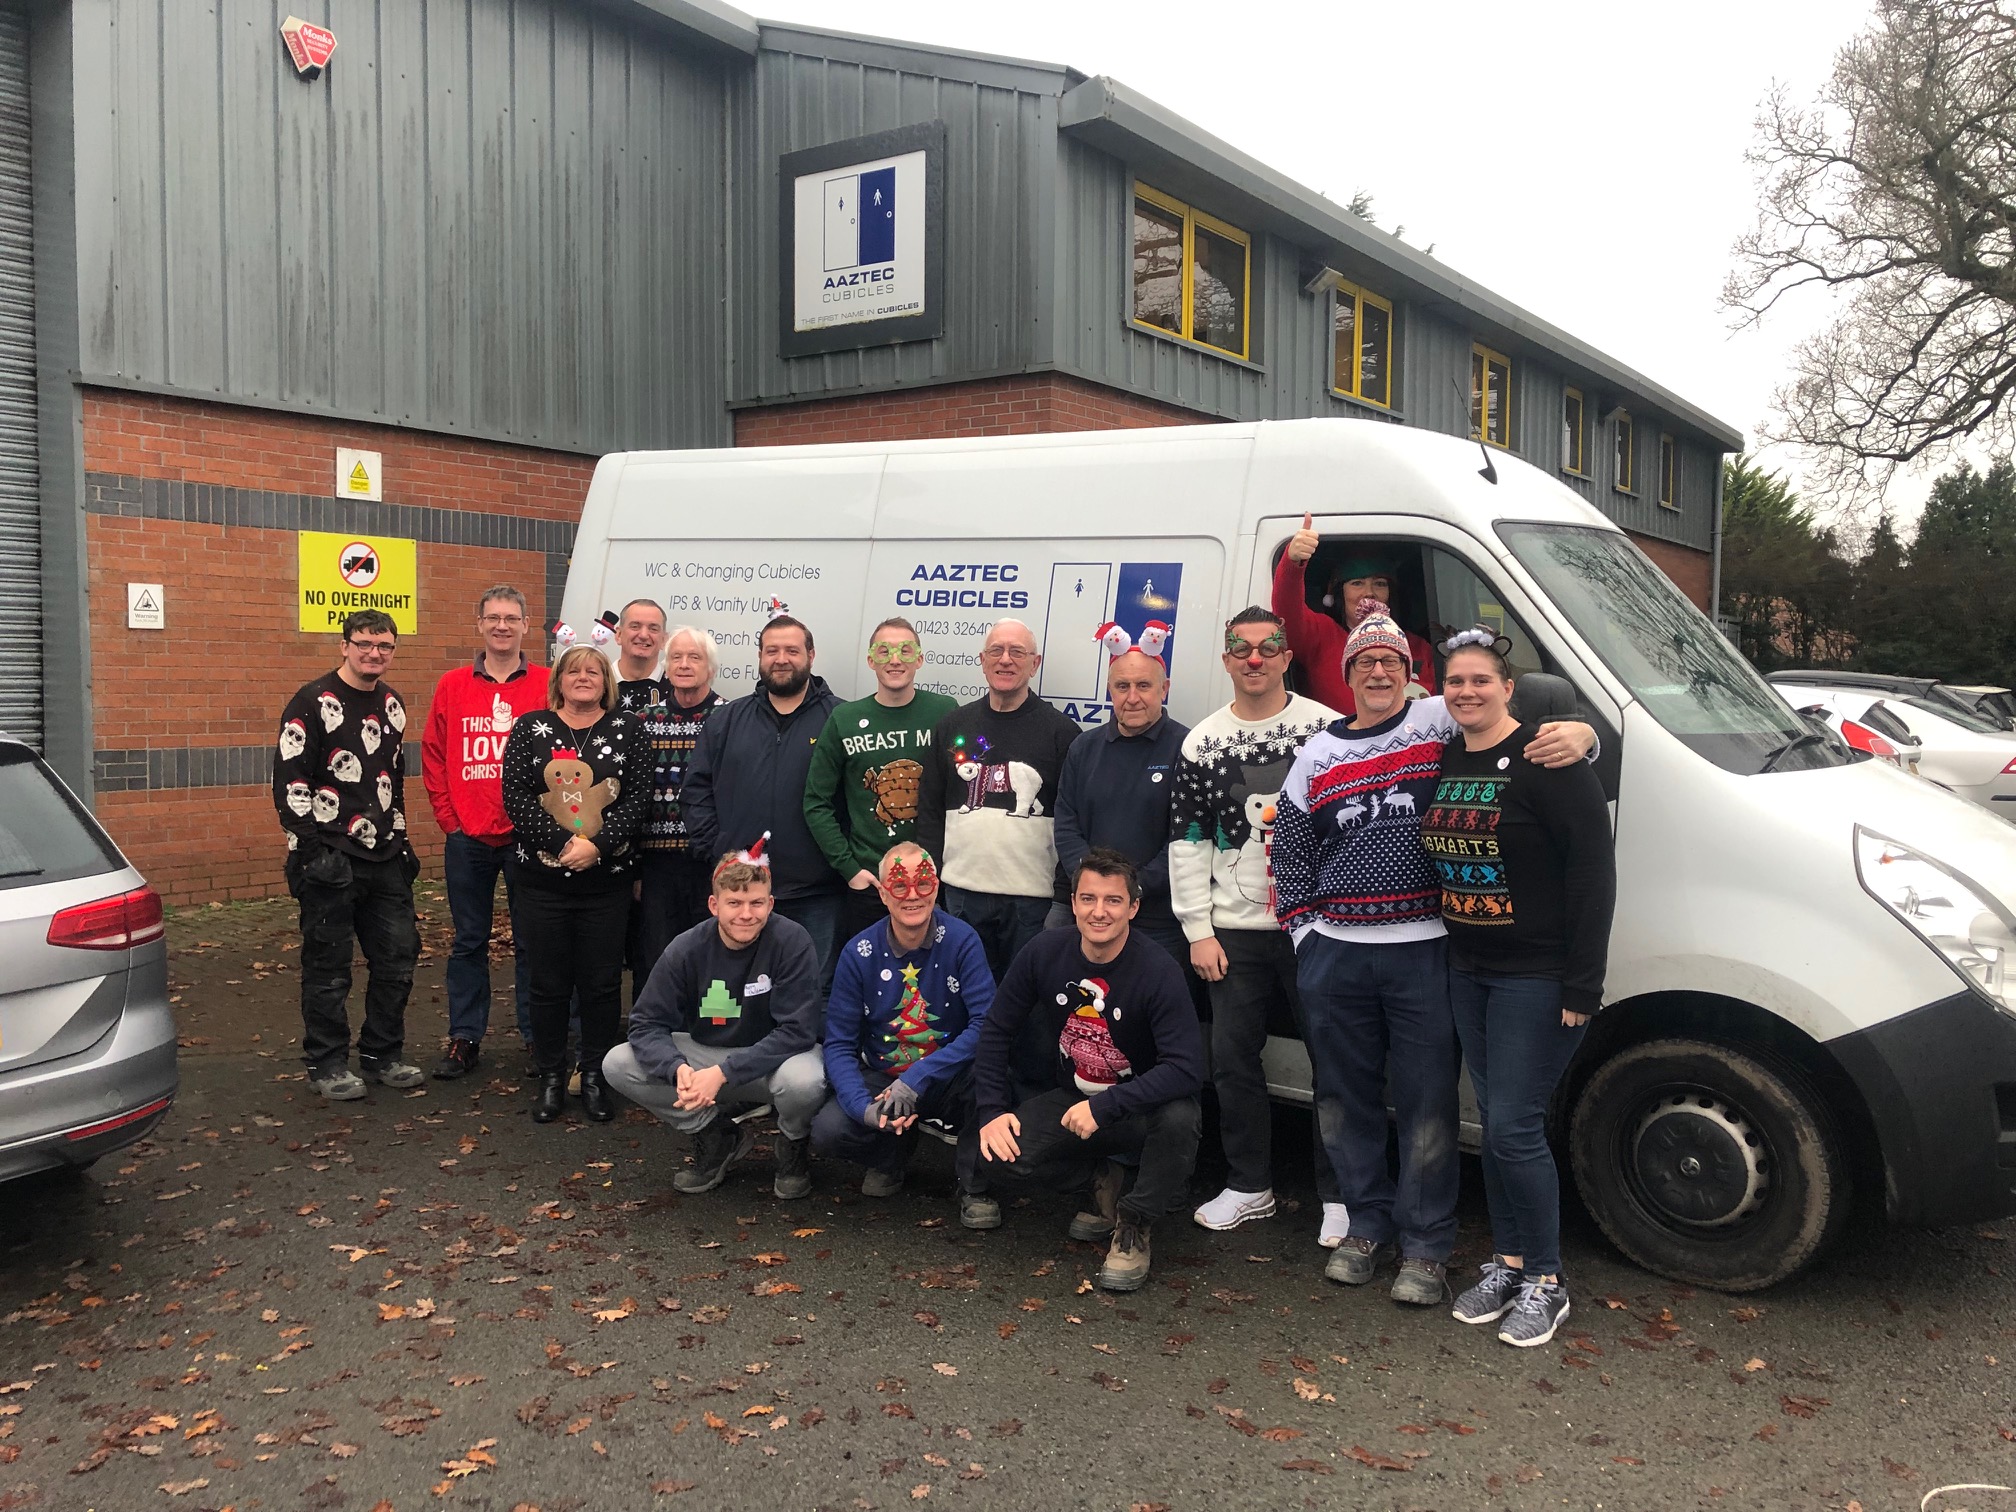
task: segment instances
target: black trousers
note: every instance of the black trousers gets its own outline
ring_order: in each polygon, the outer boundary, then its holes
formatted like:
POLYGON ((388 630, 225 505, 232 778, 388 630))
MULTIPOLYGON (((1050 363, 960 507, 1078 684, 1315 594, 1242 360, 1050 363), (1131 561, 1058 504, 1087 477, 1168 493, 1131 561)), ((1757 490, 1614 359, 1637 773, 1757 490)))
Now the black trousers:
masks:
POLYGON ((711 869, 705 858, 687 852, 653 851, 641 851, 636 902, 631 910, 626 953, 632 980, 631 1002, 635 1002, 656 963, 672 939, 708 916, 711 869))
MULTIPOLYGON (((813 1120, 811 1135, 815 1147, 822 1155, 853 1161, 891 1176, 905 1172, 923 1136, 917 1124, 900 1134, 869 1127, 845 1113, 837 1097, 828 1097, 813 1120)), ((975 1190, 974 1173, 980 1158, 969 1066, 948 1079, 935 1083, 918 1097, 918 1116, 947 1124, 959 1132, 954 1159, 956 1176, 961 1190, 975 1190)), ((895 1077, 864 1067, 862 1073, 872 1097, 884 1090, 895 1077)))
POLYGON ((1079 1092, 1060 1089, 1038 1095, 1015 1110, 1021 1125, 1019 1158, 1005 1165, 982 1157, 975 1176, 981 1190, 990 1179, 1076 1193, 1088 1184, 1099 1160, 1129 1153, 1140 1157, 1135 1183, 1120 1201, 1121 1209, 1145 1225, 1186 1203, 1200 1137, 1201 1109, 1196 1097, 1175 1099, 1144 1112, 1103 1122, 1089 1139, 1081 1139, 1061 1124, 1063 1112, 1083 1098, 1079 1092))
MULTIPOLYGON (((1210 1029, 1213 1080, 1219 1101, 1221 1144, 1228 1164, 1227 1185, 1237 1191, 1258 1192, 1273 1188, 1271 1140, 1273 1110, 1261 1059, 1271 1009, 1285 999, 1299 1030, 1304 1018, 1293 937, 1280 930, 1225 930, 1216 935, 1228 961, 1225 978, 1208 985, 1213 1017, 1210 1029)), ((1311 1117, 1315 1180, 1319 1198, 1326 1203, 1339 1201, 1337 1180, 1316 1119, 1311 1117)))
POLYGON ((348 874, 348 882, 311 880, 298 852, 289 856, 286 879, 299 904, 302 944, 300 961, 303 1059, 312 1072, 347 1064, 351 1040, 347 1009, 354 951, 361 948, 369 968, 363 1023, 356 1042, 360 1056, 376 1061, 393 1061, 403 1053, 404 1019, 420 945, 411 888, 418 864, 409 849, 393 860, 368 861, 331 852, 316 869, 323 876, 348 874))
POLYGON ((574 894, 529 883, 521 870, 514 925, 525 937, 529 969, 535 1062, 542 1073, 566 1070, 569 1012, 578 1008, 580 1023, 580 1069, 600 1071, 604 1056, 621 1036, 621 985, 631 901, 629 885, 574 894))

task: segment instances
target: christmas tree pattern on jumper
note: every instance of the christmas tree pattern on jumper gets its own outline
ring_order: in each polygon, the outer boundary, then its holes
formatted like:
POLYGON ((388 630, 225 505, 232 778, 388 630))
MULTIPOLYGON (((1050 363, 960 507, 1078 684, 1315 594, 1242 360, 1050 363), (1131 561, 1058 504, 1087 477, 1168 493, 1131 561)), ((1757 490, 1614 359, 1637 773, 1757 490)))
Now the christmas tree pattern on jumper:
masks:
POLYGON ((738 1019, 741 1015, 741 1006, 738 1000, 730 993, 724 980, 716 978, 711 982, 699 1006, 699 1015, 714 1025, 724 1025, 731 1019, 738 1019))
POLYGON ((883 1035, 883 1043, 890 1048, 886 1060, 893 1067, 904 1068, 927 1056, 940 1046, 943 1036, 928 1005, 918 987, 918 967, 913 963, 904 967, 902 971, 904 985, 896 1017, 890 1024, 890 1032, 883 1035))

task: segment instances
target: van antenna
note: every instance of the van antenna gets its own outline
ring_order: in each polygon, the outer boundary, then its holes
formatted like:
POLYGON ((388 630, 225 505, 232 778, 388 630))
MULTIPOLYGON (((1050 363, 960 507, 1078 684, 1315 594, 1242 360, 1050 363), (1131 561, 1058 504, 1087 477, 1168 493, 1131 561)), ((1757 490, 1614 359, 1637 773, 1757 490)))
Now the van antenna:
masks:
MULTIPOLYGON (((1496 485, 1498 479, 1494 462, 1481 434, 1473 435, 1479 446, 1483 459, 1483 465, 1478 474, 1488 483, 1496 485)), ((1458 380, 1452 374, 1451 381, 1459 400, 1459 411, 1467 414, 1468 406, 1466 398, 1458 380)))

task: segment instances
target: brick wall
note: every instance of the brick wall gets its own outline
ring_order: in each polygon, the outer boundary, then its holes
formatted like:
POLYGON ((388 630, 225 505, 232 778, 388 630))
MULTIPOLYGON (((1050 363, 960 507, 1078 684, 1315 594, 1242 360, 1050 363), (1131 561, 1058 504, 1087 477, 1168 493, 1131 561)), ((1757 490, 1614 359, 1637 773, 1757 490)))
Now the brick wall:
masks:
POLYGON ((735 413, 735 444, 742 446, 853 442, 1095 430, 1204 423, 1215 417, 1147 399, 1062 374, 1040 373, 923 388, 744 409, 735 413))
POLYGON ((296 687, 337 664, 336 637, 297 630, 297 527, 417 537, 418 627, 405 626, 389 678, 410 710, 407 806, 411 833, 423 856, 438 854, 440 841, 419 780, 418 747, 435 682, 443 671, 474 655, 474 597, 499 580, 517 583, 542 621, 592 473, 593 459, 520 447, 227 406, 93 390, 85 395, 83 432, 98 815, 128 854, 171 903, 266 896, 279 892, 283 841, 271 808, 260 750, 270 749, 280 709, 296 687), (382 451, 385 506, 333 501, 334 446, 382 451), (164 584, 167 630, 127 630, 124 585, 131 580, 164 584))
POLYGON ((1627 532, 1633 541, 1650 559, 1679 586, 1684 594, 1706 613, 1712 613, 1711 604, 1713 558, 1710 553, 1632 532, 1627 532))

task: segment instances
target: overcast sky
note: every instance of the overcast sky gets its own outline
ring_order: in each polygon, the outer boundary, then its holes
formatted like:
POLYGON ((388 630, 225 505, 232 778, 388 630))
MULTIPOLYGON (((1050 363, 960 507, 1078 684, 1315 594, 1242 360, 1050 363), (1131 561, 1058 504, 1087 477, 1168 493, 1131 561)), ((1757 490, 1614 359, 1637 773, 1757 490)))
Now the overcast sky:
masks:
MULTIPOLYGON (((1756 332, 1733 336, 1716 298, 1755 203, 1751 171, 1744 161, 1756 108, 1776 80, 1808 98, 1827 76, 1835 51, 1866 23, 1864 0, 1702 0, 1683 8, 1585 4, 1554 0, 1422 6, 1285 4, 1278 0, 1165 0, 1158 5, 1100 0, 1030 0, 980 6, 886 0, 867 8, 824 0, 742 1, 762 17, 1067 64, 1122 80, 1219 137, 1341 203, 1359 189, 1372 194, 1377 221, 1456 270, 1623 360, 1754 438, 1792 340, 1819 322, 1825 306, 1810 300, 1756 332)), ((1911 513, 1923 487, 1893 485, 1893 502, 1911 513)), ((1764 452, 1767 463, 1798 474, 1796 459, 1764 452)))

